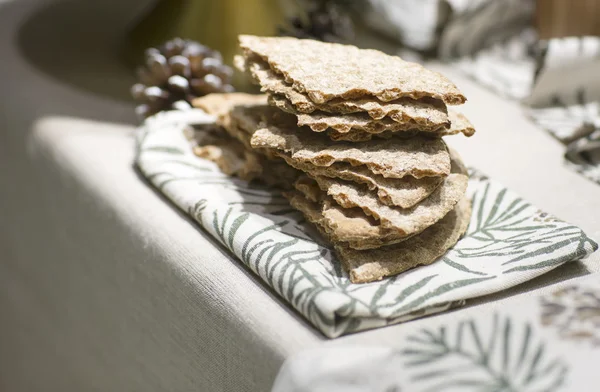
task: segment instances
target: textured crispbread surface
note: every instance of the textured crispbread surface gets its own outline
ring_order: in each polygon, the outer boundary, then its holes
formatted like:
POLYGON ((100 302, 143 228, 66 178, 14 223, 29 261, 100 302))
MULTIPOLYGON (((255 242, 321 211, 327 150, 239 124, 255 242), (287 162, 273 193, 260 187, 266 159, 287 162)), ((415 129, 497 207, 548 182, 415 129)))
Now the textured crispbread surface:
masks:
POLYGON ((468 137, 473 136, 475 132, 475 129, 471 122, 468 119, 468 118, 461 113, 451 110, 449 112, 449 118, 451 122, 451 125, 449 129, 440 131, 441 136, 455 135, 456 134, 461 133, 468 137))
MULTIPOLYGON (((194 100, 193 105, 197 108, 201 109, 208 113, 217 117, 217 124, 221 125, 229 134, 244 144, 247 150, 253 150, 250 141, 252 135, 255 130, 259 128, 265 117, 268 117, 272 122, 291 127, 295 126, 295 118, 291 115, 282 112, 268 105, 266 95, 257 95, 241 93, 221 93, 217 94, 211 94, 194 100)), ((275 157, 271 150, 265 149, 254 149, 254 150, 270 159, 274 159, 275 157)))
MULTIPOLYGON (((379 133, 374 133, 357 130, 353 130, 342 133, 331 129, 327 131, 327 134, 333 142, 364 142, 369 141, 375 138, 384 139, 388 139, 392 137, 399 138, 407 138, 416 136, 420 134, 420 132, 412 130, 399 131, 386 131, 379 133)), ((442 137, 436 132, 427 132, 420 136, 442 137)))
POLYGON ((256 167, 251 163, 248 165, 244 158, 243 150, 236 148, 230 143, 227 144, 219 143, 195 146, 193 149, 194 154, 199 157, 215 163, 223 173, 232 176, 239 176, 239 177, 249 181, 256 178, 256 167))
MULTIPOLYGON (((223 173, 232 176, 236 176, 245 180, 250 181, 256 179, 261 173, 262 169, 258 161, 246 155, 247 151, 241 143, 231 137, 222 129, 217 128, 210 132, 200 131, 195 132, 195 140, 197 144, 193 148, 194 154, 201 158, 206 159, 216 164, 223 173)), ((249 151, 250 155, 255 155, 255 154, 249 151)))
POLYGON ((267 99, 265 95, 256 95, 240 93, 215 93, 193 100, 193 106, 217 117, 217 124, 223 127, 211 133, 197 132, 197 135, 203 135, 197 140, 198 146, 194 147, 194 152, 201 157, 215 162, 224 173, 237 176, 242 179, 249 181, 258 179, 270 185, 286 188, 290 188, 294 178, 298 176, 299 172, 285 163, 282 159, 275 157, 266 150, 261 151, 252 149, 250 145, 251 132, 258 127, 262 114, 261 110, 253 110, 253 108, 269 108, 266 103, 267 99), (246 129, 239 126, 238 118, 232 118, 231 112, 238 113, 242 120, 241 123, 247 127, 246 129))
POLYGON ((404 97, 416 99, 431 97, 441 100, 449 104, 463 104, 466 99, 454 84, 439 73, 426 69, 419 64, 407 62, 396 56, 391 56, 375 50, 359 49, 353 46, 320 42, 311 40, 303 40, 287 37, 261 37, 240 35, 240 45, 246 58, 259 57, 268 63, 271 69, 283 75, 286 82, 292 84, 294 89, 307 94, 310 100, 316 103, 323 103, 336 98, 350 99, 367 96, 373 96, 385 102, 404 97))
POLYGON ((408 123, 425 128, 437 128, 448 125, 447 111, 446 106, 441 100, 416 100, 405 98, 389 102, 381 102, 374 98, 365 97, 352 100, 335 99, 323 104, 314 103, 304 94, 297 91, 283 80, 283 76, 279 75, 269 68, 265 62, 260 61, 254 62, 250 61, 243 67, 250 70, 253 80, 261 86, 262 91, 274 95, 284 95, 292 107, 281 108, 294 114, 309 113, 320 111, 331 113, 344 114, 363 112, 367 113, 370 118, 377 120, 387 117, 399 123, 408 123))
POLYGON ((193 147, 194 153, 201 158, 214 162, 224 174, 235 176, 247 181, 260 180, 268 185, 287 189, 291 188, 294 180, 302 173, 288 165, 282 159, 269 160, 264 156, 246 148, 244 144, 230 136, 223 128, 218 128, 210 132, 197 131, 195 135, 197 145, 193 147))
POLYGON ((243 125, 247 125, 253 129, 257 128, 261 118, 261 112, 248 109, 258 107, 267 107, 267 97, 264 95, 257 95, 241 93, 214 93, 193 100, 192 105, 196 108, 203 110, 217 118, 217 124, 223 127, 232 136, 244 144, 247 149, 251 149, 250 140, 251 132, 249 133, 247 128, 241 127, 238 121, 234 121, 231 115, 235 108, 235 113, 242 113, 244 121, 243 125))
MULTIPOLYGON (((301 175, 301 173, 288 165, 282 160, 267 160, 262 156, 258 154, 253 154, 256 159, 260 159, 261 172, 258 178, 267 185, 289 190, 292 186, 295 179, 301 175)), ((247 152, 247 154, 252 154, 252 152, 247 152)))
POLYGON ((417 130, 408 130, 399 132, 395 131, 386 131, 379 133, 374 133, 357 130, 352 130, 346 133, 341 133, 334 130, 328 130, 327 135, 334 141, 342 141, 359 142, 372 140, 374 138, 379 138, 386 139, 402 137, 412 137, 419 135, 433 137, 441 137, 459 134, 460 133, 468 137, 472 136, 475 132, 475 129, 468 119, 462 114, 452 110, 448 110, 451 126, 449 129, 440 129, 436 131, 426 132, 421 132, 417 130))
MULTIPOLYGON (((309 185, 298 187, 298 191, 289 191, 284 193, 293 207, 302 212, 308 221, 315 224, 326 233, 330 241, 341 241, 356 249, 370 249, 399 242, 406 239, 406 237, 399 238, 394 231, 383 228, 367 216, 359 209, 343 209, 329 197, 321 198, 318 203, 314 203, 309 200, 310 195, 314 195, 315 189, 311 190, 309 185)), ((318 191, 318 187, 314 188, 318 191)))
POLYGON ((454 209, 439 221, 422 232, 401 242, 390 245, 369 249, 360 250, 351 248, 347 243, 334 240, 322 225, 323 217, 318 204, 310 201, 301 192, 285 192, 286 196, 292 205, 303 213, 307 220, 316 224, 318 229, 333 246, 341 263, 350 276, 350 280, 354 283, 365 283, 379 280, 385 277, 396 275, 420 265, 427 265, 433 263, 455 244, 466 231, 470 222, 471 212, 471 203, 466 197, 460 200, 454 209))
POLYGON ((359 166, 353 167, 349 164, 345 163, 335 163, 328 167, 315 166, 309 163, 294 161, 284 155, 283 157, 289 165, 308 174, 313 177, 319 176, 324 177, 336 178, 364 185, 369 189, 374 192, 382 203, 389 206, 397 206, 403 208, 410 208, 431 194, 443 181, 443 177, 426 177, 419 179, 409 176, 398 179, 394 178, 386 178, 380 175, 373 174, 364 166, 359 166))
POLYGON ((460 238, 467 230, 471 215, 471 203, 467 198, 463 198, 454 209, 441 220, 421 233, 400 243, 375 249, 361 251, 353 249, 342 243, 333 243, 339 259, 353 283, 365 283, 380 280, 385 277, 396 275, 418 266, 431 264, 457 243, 460 238))
POLYGON ((294 183, 293 185, 295 189, 299 191, 303 194, 305 198, 312 202, 316 203, 320 201, 323 197, 323 193, 316 183, 313 179, 305 175, 300 175, 294 183))
POLYGON ((397 122, 391 118, 386 117, 379 120, 375 120, 366 113, 333 114, 321 111, 316 111, 310 114, 298 112, 287 98, 283 95, 274 94, 276 95, 269 95, 269 104, 278 108, 297 117, 297 126, 309 126, 314 132, 322 132, 330 128, 341 133, 346 133, 352 130, 359 130, 372 133, 378 133, 388 131, 400 131, 418 128, 423 131, 435 131, 442 128, 446 128, 450 125, 447 114, 445 120, 440 123, 419 124, 413 120, 409 120, 401 122, 397 122))
POLYGON ((388 206, 382 203, 374 192, 351 182, 325 177, 315 177, 318 186, 336 201, 342 208, 352 208, 357 207, 363 210, 366 214, 375 218, 383 228, 390 228, 396 230, 401 234, 405 236, 420 232, 436 222, 448 213, 465 194, 468 180, 468 176, 461 174, 452 173, 432 194, 419 203, 410 208, 402 208, 394 206, 388 206))
POLYGON ((267 105, 267 97, 263 95, 240 93, 215 93, 197 98, 192 101, 192 106, 199 109, 203 110, 209 114, 217 117, 217 123, 223 127, 227 127, 228 114, 235 106, 252 106, 267 105))
MULTIPOLYGON (((259 95, 240 93, 215 93, 193 100, 194 107, 201 109, 212 115, 216 116, 218 124, 222 126, 231 134, 250 148, 249 138, 237 131, 241 130, 250 135, 259 127, 263 118, 267 117, 283 126, 294 128, 297 120, 294 116, 284 113, 267 104, 268 96, 263 94, 259 95)), ((474 134, 474 129, 470 123, 464 116, 453 111, 449 111, 449 117, 452 121, 451 129, 442 129, 426 134, 437 137, 454 134, 461 132, 468 136, 474 134)), ((368 132, 353 130, 347 133, 341 133, 329 128, 326 133, 333 141, 350 141, 354 142, 371 140, 373 135, 368 132)), ((418 134, 416 130, 405 131, 401 134, 387 131, 377 135, 382 138, 399 137, 411 137, 418 134)))
POLYGON ((337 162, 345 162, 355 166, 365 165, 372 173, 381 175, 387 178, 401 178, 408 175, 418 178, 430 176, 447 176, 450 172, 450 160, 446 145, 441 139, 420 137, 416 137, 408 139, 375 140, 363 143, 332 143, 326 135, 295 129, 268 126, 259 129, 252 135, 251 144, 253 148, 263 148, 275 150, 295 161, 312 163, 317 166, 330 166, 337 162))
POLYGON ((351 186, 329 179, 317 178, 322 182, 312 181, 307 177, 301 177, 294 185, 303 196, 299 199, 291 195, 290 200, 293 206, 305 214, 314 223, 318 225, 325 231, 332 241, 345 242, 352 249, 369 249, 400 242, 434 224, 449 212, 464 195, 468 178, 465 173, 451 173, 431 195, 422 202, 409 209, 391 208, 378 203, 376 197, 365 192, 357 195, 347 195, 353 192, 357 193, 351 186), (306 201, 318 201, 318 216, 313 210, 308 216, 307 211, 313 208, 303 203, 302 198, 306 201), (324 187, 328 191, 321 191, 324 187), (333 184, 334 188, 329 191, 333 184))
MULTIPOLYGON (((253 150, 250 143, 251 135, 247 131, 240 127, 236 120, 227 115, 227 127, 224 127, 228 133, 239 141, 243 143, 245 147, 249 150, 253 150)), ((261 153, 265 153, 262 155, 267 155, 265 150, 264 152, 258 149, 254 151, 261 153)), ((272 153, 268 155, 272 158, 272 153)))

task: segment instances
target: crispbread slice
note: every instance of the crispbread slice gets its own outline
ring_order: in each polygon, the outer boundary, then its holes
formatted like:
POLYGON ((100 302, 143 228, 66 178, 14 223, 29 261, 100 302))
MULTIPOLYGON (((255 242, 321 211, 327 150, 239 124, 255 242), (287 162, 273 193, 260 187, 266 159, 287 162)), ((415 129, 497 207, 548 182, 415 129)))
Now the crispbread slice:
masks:
MULTIPOLYGON (((391 229, 397 231, 401 237, 412 235, 421 231, 430 226, 453 209, 455 205, 465 194, 468 180, 468 174, 458 154, 453 150, 453 157, 452 174, 423 201, 409 208, 402 208, 395 206, 387 206, 381 202, 375 192, 371 191, 366 187, 352 182, 321 176, 313 176, 315 183, 311 184, 309 179, 300 177, 295 184, 296 189, 304 191, 298 188, 298 183, 305 187, 312 186, 312 189, 316 188, 314 184, 330 197, 340 206, 345 209, 360 208, 366 215, 374 218, 383 229, 391 229)), ((316 198, 313 191, 310 198, 308 193, 304 192, 305 196, 314 201, 316 198)))
MULTIPOLYGON (((315 166, 309 163, 295 161, 288 157, 283 156, 287 163, 314 178, 319 177, 327 177, 339 179, 363 185, 376 194, 378 198, 384 205, 405 208, 412 207, 435 191, 443 181, 443 177, 426 177, 419 179, 409 176, 400 179, 388 178, 371 173, 366 167, 362 166, 353 167, 346 163, 335 163, 328 167, 315 166)), ((449 153, 452 159, 452 172, 468 175, 468 172, 459 154, 449 147, 449 153)))
POLYGON ((223 128, 217 128, 210 132, 196 131, 196 144, 193 148, 194 154, 201 158, 214 162, 223 173, 248 181, 259 180, 269 185, 287 189, 291 188, 294 181, 301 173, 280 159, 272 161, 252 150, 245 148, 243 144, 229 135, 223 128))
MULTIPOLYGON (((242 143, 248 150, 252 150, 250 139, 253 132, 257 129, 265 114, 268 114, 269 118, 287 118, 285 123, 292 125, 294 122, 293 116, 284 113, 280 113, 275 109, 267 105, 267 96, 241 93, 214 93, 196 99, 192 102, 193 106, 213 115, 217 118, 217 124, 223 127, 232 136, 242 143)), ((275 158, 274 154, 267 150, 263 149, 257 149, 256 151, 270 159, 275 158)))
POLYGON ((235 108, 242 109, 248 107, 264 106, 267 102, 267 97, 263 95, 256 95, 241 93, 214 93, 193 100, 192 105, 196 108, 203 110, 207 113, 217 117, 217 124, 221 126, 232 136, 242 142, 247 149, 251 149, 250 142, 250 134, 233 122, 230 113, 235 108))
MULTIPOLYGON (((279 125, 294 128, 297 119, 292 115, 283 113, 267 104, 267 95, 261 95, 238 93, 215 93, 193 100, 193 106, 217 117, 217 122, 242 142, 250 149, 249 136, 259 127, 263 118, 268 117, 272 121, 276 121, 279 125), (248 135, 238 134, 239 130, 243 131, 248 135)), ((455 111, 449 110, 449 118, 452 122, 451 129, 441 129, 437 131, 422 134, 438 137, 460 133, 471 136, 475 131, 468 119, 455 111)), ((347 133, 341 133, 329 128, 326 133, 333 141, 350 141, 355 142, 372 140, 373 135, 368 132, 353 130, 347 133)), ((376 135, 381 138, 400 137, 411 137, 421 134, 416 130, 396 132, 386 131, 376 135)))
MULTIPOLYGON (((421 203, 409 209, 391 208, 377 203, 376 197, 367 197, 366 193, 355 195, 348 195, 354 190, 346 184, 339 184, 333 181, 340 189, 336 189, 331 192, 331 196, 322 191, 317 201, 320 206, 318 218, 310 221, 317 224, 335 241, 347 242, 349 247, 356 249, 370 249, 403 241, 407 238, 420 232, 432 225, 448 213, 464 195, 468 179, 467 175, 460 173, 452 173, 445 179, 443 184, 421 203)), ((302 193, 304 198, 310 201, 317 198, 318 185, 304 178, 295 184, 296 189, 302 193)), ((290 199, 293 206, 299 209, 306 214, 306 206, 301 205, 302 201, 294 199, 293 194, 290 199), (299 207, 293 204, 298 203, 299 207)), ((331 188, 331 182, 325 184, 331 188)), ((309 215, 315 217, 314 212, 309 215)))
POLYGON ((371 249, 399 242, 406 238, 397 238, 397 234, 391 230, 383 228, 367 216, 359 209, 343 209, 330 198, 320 199, 318 204, 310 201, 303 192, 311 192, 308 187, 299 187, 297 191, 289 191, 284 193, 292 206, 304 214, 307 220, 321 228, 332 241, 343 241, 353 248, 358 249, 371 249))
POLYGON ((215 163, 223 173, 231 176, 235 176, 248 181, 258 178, 262 169, 257 159, 251 156, 256 154, 246 150, 242 143, 234 139, 221 128, 217 127, 209 131, 203 130, 198 130, 194 132, 194 141, 193 152, 197 156, 215 163))
POLYGON ((229 125, 229 112, 235 107, 245 107, 250 106, 254 107, 268 104, 267 103, 267 96, 263 95, 240 93, 213 93, 202 97, 196 98, 192 101, 192 106, 199 109, 203 110, 209 114, 217 117, 217 123, 225 128, 229 125))
POLYGON ((294 188, 302 193, 305 198, 312 202, 316 203, 323 199, 323 192, 319 187, 315 180, 305 175, 300 175, 293 184, 294 188))
POLYGON ((328 239, 336 251, 338 258, 349 275, 350 279, 353 283, 365 283, 379 280, 388 276, 393 276, 418 266, 431 264, 457 243, 460 238, 467 230, 471 215, 471 202, 465 197, 458 202, 455 208, 439 221, 422 232, 395 244, 360 250, 351 248, 347 243, 335 240, 320 223, 324 219, 318 204, 309 200, 300 192, 291 191, 284 193, 294 208, 300 210, 309 222, 316 223, 317 227, 324 237, 328 239))
POLYGON ((270 159, 280 158, 275 149, 255 147, 251 143, 251 139, 256 130, 264 127, 265 119, 276 126, 286 129, 296 129, 295 121, 292 116, 267 105, 257 105, 255 106, 236 106, 232 108, 228 115, 230 124, 228 131, 233 134, 247 146, 247 148, 252 149, 266 156, 270 159))
POLYGON ((367 97, 350 100, 335 99, 323 104, 317 104, 311 101, 306 95, 295 90, 288 84, 263 61, 243 63, 243 59, 237 62, 242 62, 241 67, 249 70, 254 81, 261 86, 262 91, 274 95, 280 95, 285 96, 292 108, 286 107, 281 108, 294 114, 311 113, 318 111, 341 114, 364 112, 374 120, 379 120, 386 117, 400 123, 410 123, 414 127, 418 126, 422 129, 435 129, 448 126, 448 119, 446 106, 442 101, 434 100, 415 100, 408 98, 403 98, 390 102, 381 102, 376 99, 367 97))
POLYGON ((456 205, 455 209, 450 212, 441 220, 421 233, 410 238, 400 243, 375 249, 361 251, 353 249, 342 243, 334 242, 333 245, 344 268, 348 272, 350 279, 353 283, 365 283, 380 280, 385 277, 396 275, 421 265, 428 265, 434 262, 456 244, 460 238, 467 230, 471 215, 471 202, 465 197, 456 205))
MULTIPOLYGON (((254 159, 258 159, 261 166, 262 170, 258 178, 265 184, 283 189, 290 189, 295 179, 301 175, 301 173, 280 160, 272 161, 274 160, 266 160, 262 155, 253 153, 254 159)), ((252 151, 246 153, 252 156, 252 151)))
POLYGON ((343 208, 352 208, 357 207, 361 209, 368 215, 379 221, 382 227, 394 229, 407 235, 421 231, 430 226, 451 210, 458 201, 464 196, 469 176, 457 174, 455 179, 438 187, 432 194, 419 203, 410 208, 402 208, 395 206, 387 206, 380 201, 376 194, 366 188, 351 182, 325 177, 315 177, 317 184, 343 208))
POLYGON ((448 129, 442 129, 431 132, 421 132, 417 130, 409 130, 400 132, 392 131, 386 131, 379 133, 374 133, 357 130, 352 130, 346 133, 338 132, 330 129, 327 133, 330 138, 335 141, 339 141, 362 142, 371 140, 375 138, 389 139, 393 137, 412 137, 420 134, 424 136, 439 137, 454 135, 461 133, 469 138, 475 133, 475 129, 468 119, 462 114, 452 110, 448 110, 449 118, 452 126, 448 129))
POLYGON ((409 130, 417 128, 423 132, 430 131, 434 131, 448 127, 450 123, 447 116, 444 122, 440 123, 433 123, 420 125, 415 121, 396 122, 392 118, 386 117, 379 120, 375 120, 366 113, 333 114, 321 111, 316 111, 310 114, 302 113, 297 111, 284 95, 269 95, 269 104, 296 116, 298 126, 307 126, 312 130, 316 132, 322 132, 330 128, 340 133, 346 133, 352 130, 358 130, 373 133, 378 133, 386 131, 398 131, 409 130))
POLYGON ((467 100, 454 84, 439 73, 426 69, 419 64, 407 62, 398 57, 387 55, 380 51, 360 49, 354 46, 328 43, 310 40, 303 40, 287 37, 261 37, 240 35, 240 45, 246 58, 259 57, 268 63, 271 69, 283 75, 285 81, 293 86, 296 91, 306 93, 311 101, 322 104, 335 98, 352 99, 373 96, 385 102, 404 97, 416 99, 431 97, 442 100, 448 104, 462 104, 467 100))
POLYGON ((403 208, 410 208, 431 194, 443 181, 443 177, 426 177, 419 179, 409 176, 398 179, 394 178, 386 178, 380 175, 376 175, 371 172, 364 166, 358 166, 354 167, 346 163, 335 163, 328 167, 315 166, 309 163, 295 161, 284 155, 283 157, 289 165, 308 174, 312 177, 318 176, 336 178, 364 185, 374 192, 382 203, 389 206, 397 206, 403 208))
POLYGON ((449 129, 440 131, 441 136, 455 135, 456 134, 461 133, 468 137, 473 136, 476 131, 472 124, 464 114, 457 112, 453 110, 449 110, 449 118, 451 122, 451 126, 449 129))
POLYGON ((232 176, 238 176, 243 179, 248 180, 252 180, 256 178, 256 168, 252 162, 247 162, 244 158, 244 151, 237 148, 228 143, 214 143, 216 144, 211 144, 195 146, 193 149, 194 154, 199 157, 215 163, 223 173, 232 176))
POLYGON ((326 135, 295 129, 281 128, 267 125, 265 128, 259 129, 252 135, 251 144, 253 148, 263 148, 275 150, 294 161, 312 163, 313 165, 326 167, 339 162, 349 163, 353 166, 366 166, 372 173, 381 175, 387 178, 401 178, 408 175, 418 178, 430 176, 447 176, 450 172, 450 160, 446 145, 441 139, 418 137, 407 139, 375 140, 365 143, 332 143, 326 135))

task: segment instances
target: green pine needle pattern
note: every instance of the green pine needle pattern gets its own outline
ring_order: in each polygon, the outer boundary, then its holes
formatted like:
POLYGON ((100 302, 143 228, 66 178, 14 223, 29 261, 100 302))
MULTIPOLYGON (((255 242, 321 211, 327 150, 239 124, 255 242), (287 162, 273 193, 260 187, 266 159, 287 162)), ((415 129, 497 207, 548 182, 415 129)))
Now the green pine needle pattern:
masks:
POLYGON ((464 321, 451 325, 445 325, 435 329, 422 329, 419 333, 406 337, 406 347, 400 351, 405 360, 405 369, 410 372, 412 381, 419 387, 418 391, 427 392, 447 391, 484 392, 492 391, 513 392, 555 391, 565 384, 569 369, 559 356, 548 354, 549 349, 545 343, 536 337, 536 331, 529 323, 521 324, 512 321, 510 317, 504 317, 494 314, 489 323, 481 319, 464 321))
POLYGON ((175 125, 154 130, 150 124, 140 128, 137 134, 136 164, 145 178, 176 205, 196 220, 206 232, 218 240, 235 257, 258 276, 287 302, 329 337, 395 323, 441 311, 463 303, 465 299, 501 290, 540 275, 563 263, 583 257, 597 249, 597 245, 578 228, 558 220, 548 219, 527 202, 477 172, 472 172, 468 193, 473 202, 472 220, 467 233, 460 242, 437 262, 385 280, 368 284, 352 284, 329 248, 321 240, 298 212, 292 209, 278 191, 224 176, 212 163, 193 156, 189 143, 175 125))

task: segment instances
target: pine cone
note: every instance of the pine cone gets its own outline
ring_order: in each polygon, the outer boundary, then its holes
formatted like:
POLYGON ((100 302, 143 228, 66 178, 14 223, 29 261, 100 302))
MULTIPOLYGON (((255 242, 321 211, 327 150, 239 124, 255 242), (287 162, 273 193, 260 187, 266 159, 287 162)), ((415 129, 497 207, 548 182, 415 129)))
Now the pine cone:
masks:
POLYGON ((297 16, 290 19, 287 27, 281 28, 279 30, 280 35, 314 39, 329 42, 348 42, 354 37, 353 24, 348 12, 349 5, 347 1, 341 0, 309 0, 304 2, 304 15, 297 16))
POLYGON ((176 38, 167 42, 159 48, 148 48, 145 53, 146 61, 144 66, 139 67, 137 71, 139 83, 132 86, 131 93, 133 97, 139 104, 136 108, 136 112, 142 119, 163 110, 189 108, 192 100, 197 97, 216 92, 230 92, 234 91, 231 81, 233 72, 232 68, 222 63, 222 57, 220 53, 194 41, 176 38))

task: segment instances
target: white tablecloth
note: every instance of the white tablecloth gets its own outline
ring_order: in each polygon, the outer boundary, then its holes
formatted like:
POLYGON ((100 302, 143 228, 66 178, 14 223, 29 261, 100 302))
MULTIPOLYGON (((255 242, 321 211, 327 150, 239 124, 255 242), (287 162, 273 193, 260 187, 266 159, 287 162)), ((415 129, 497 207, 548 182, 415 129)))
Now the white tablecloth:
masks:
MULTIPOLYGON (((16 46, 16 27, 42 3, 23 0, 0 4, 0 77, 2 81, 0 116, 0 217, 0 390, 158 390, 247 391, 269 390, 283 359, 305 348, 352 343, 394 345, 405 328, 403 324, 328 341, 285 305, 228 254, 142 181, 133 168, 133 105, 105 99, 55 81, 23 60, 16 46)), ((449 69, 436 66, 454 80, 470 100, 464 109, 479 131, 473 138, 452 137, 450 143, 462 153, 464 160, 506 185, 537 206, 586 230, 594 240, 600 239, 600 187, 563 166, 561 145, 528 121, 517 104, 498 97, 449 69)), ((583 262, 570 264, 508 293, 478 300, 488 306, 502 306, 502 302, 494 300, 600 269, 600 253, 583 262)), ((113 32, 119 25, 114 22, 103 27, 113 32)), ((116 0, 103 2, 107 7, 119 4, 116 0)))

